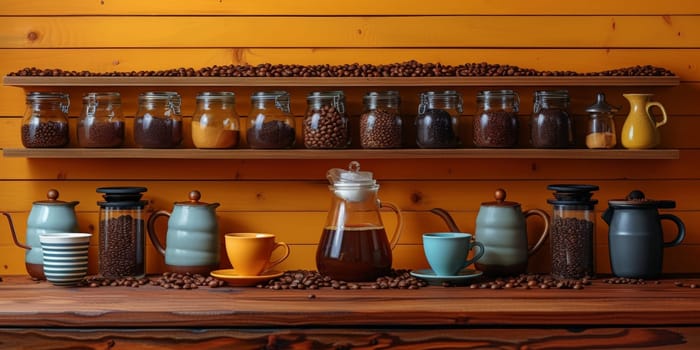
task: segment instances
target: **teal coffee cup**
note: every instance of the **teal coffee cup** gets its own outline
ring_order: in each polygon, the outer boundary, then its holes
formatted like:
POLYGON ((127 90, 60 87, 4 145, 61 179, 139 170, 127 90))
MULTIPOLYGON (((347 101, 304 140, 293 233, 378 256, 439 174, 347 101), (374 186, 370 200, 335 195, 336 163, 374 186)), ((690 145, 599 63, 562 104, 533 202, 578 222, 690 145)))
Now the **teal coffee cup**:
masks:
POLYGON ((452 232, 423 233, 423 245, 425 254, 430 267, 437 276, 457 276, 461 270, 480 259, 484 252, 484 248, 483 244, 474 240, 472 235, 467 233, 452 232), (470 251, 475 247, 479 247, 471 259, 467 259, 470 251))

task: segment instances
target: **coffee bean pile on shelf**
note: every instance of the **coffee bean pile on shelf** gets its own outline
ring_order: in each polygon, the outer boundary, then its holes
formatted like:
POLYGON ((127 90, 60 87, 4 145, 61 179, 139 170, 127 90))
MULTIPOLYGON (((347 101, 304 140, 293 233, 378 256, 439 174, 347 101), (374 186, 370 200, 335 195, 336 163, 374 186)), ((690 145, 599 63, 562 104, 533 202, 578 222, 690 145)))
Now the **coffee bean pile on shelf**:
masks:
POLYGON ((480 116, 475 117, 473 121, 474 139, 474 145, 482 147, 512 147, 517 145, 518 135, 518 126, 517 113, 500 110, 488 110, 483 112, 480 116))
POLYGON ((272 149, 287 148, 293 146, 296 138, 295 128, 280 120, 272 120, 261 124, 260 127, 254 126, 248 128, 247 133, 247 142, 251 148, 266 149, 272 149))
POLYGON ((137 249, 137 243, 143 239, 144 229, 144 220, 135 218, 129 215, 122 215, 116 218, 112 218, 100 221, 99 244, 99 267, 100 273, 106 277, 115 278, 125 276, 136 276, 144 274, 143 267, 143 252, 137 249))
POLYGON ((22 138, 22 142, 25 147, 29 148, 62 147, 67 145, 69 141, 68 123, 64 122, 48 121, 35 124, 23 124, 21 130, 22 138))
POLYGON ((316 290, 322 288, 331 288, 337 290, 378 289, 416 289, 427 286, 427 283, 410 275, 409 271, 405 270, 393 270, 390 275, 381 277, 372 282, 348 282, 335 280, 329 276, 323 275, 316 271, 302 270, 294 270, 286 272, 281 276, 256 286, 258 288, 263 288, 275 290, 300 289, 316 290))
POLYGON ((318 109, 309 111, 304 118, 303 131, 304 144, 306 148, 317 149, 346 148, 349 142, 349 125, 347 119, 344 115, 333 106, 327 105, 323 105, 318 109))
POLYGON ((512 289, 516 288, 521 289, 572 289, 579 290, 592 284, 592 279, 588 276, 578 279, 557 279, 550 275, 538 274, 522 274, 517 276, 492 279, 482 278, 476 279, 468 288, 475 289, 490 289, 494 290, 501 289, 512 289))
POLYGON ((417 132, 416 141, 418 146, 422 148, 450 148, 459 146, 459 138, 454 129, 453 124, 453 118, 448 111, 440 109, 428 109, 416 118, 416 126, 417 132))
POLYGON ((646 280, 642 278, 615 277, 608 278, 604 279, 603 278, 603 282, 609 284, 617 284, 638 285, 655 284, 659 284, 662 282, 658 280, 649 281, 651 280, 646 280))
POLYGON ((361 146, 364 148, 400 148, 402 145, 402 123, 399 114, 380 108, 377 108, 363 113, 360 118, 360 134, 361 146))
POLYGON ((187 290, 194 289, 201 287, 217 288, 225 285, 225 281, 209 276, 206 277, 199 274, 166 272, 159 276, 152 278, 145 277, 141 278, 128 277, 124 278, 112 279, 96 276, 87 277, 80 282, 79 286, 89 287, 93 288, 111 286, 115 287, 120 286, 137 288, 144 285, 159 286, 166 289, 183 289, 187 290))
POLYGON ((580 278, 594 273, 593 243, 594 223, 584 219, 556 217, 552 222, 550 229, 550 238, 552 249, 552 275, 561 278, 580 278))
POLYGON ((83 122, 78 123, 78 135, 83 137, 79 137, 79 142, 82 147, 109 147, 118 146, 122 144, 124 140, 125 123, 121 121, 110 122, 96 121, 87 125, 83 122))
POLYGON ((689 288, 693 289, 700 288, 700 282, 696 283, 686 283, 678 281, 675 281, 674 284, 676 287, 685 288, 689 288))
POLYGON ((414 60, 410 61, 378 65, 357 63, 334 65, 323 64, 319 65, 277 64, 266 63, 255 65, 216 65, 196 69, 183 67, 164 70, 148 70, 124 72, 98 72, 55 69, 42 69, 34 67, 27 67, 8 74, 10 76, 74 76, 78 77, 101 76, 138 77, 481 77, 504 76, 660 76, 675 76, 672 72, 664 68, 648 65, 640 65, 602 71, 581 73, 573 71, 547 70, 538 70, 503 64, 477 63, 467 63, 459 65, 447 65, 439 63, 423 63, 414 60))

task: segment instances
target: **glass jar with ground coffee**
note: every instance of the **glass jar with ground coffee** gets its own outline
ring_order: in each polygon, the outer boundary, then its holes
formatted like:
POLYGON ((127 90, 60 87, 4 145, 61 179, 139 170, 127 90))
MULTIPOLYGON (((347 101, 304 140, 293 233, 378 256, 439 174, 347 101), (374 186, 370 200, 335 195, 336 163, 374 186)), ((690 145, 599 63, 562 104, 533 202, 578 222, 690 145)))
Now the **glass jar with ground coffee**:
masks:
POLYGON ((515 147, 518 142, 518 130, 519 124, 518 120, 519 104, 520 103, 518 94, 512 90, 498 90, 494 91, 480 91, 477 95, 477 110, 473 120, 473 139, 475 147, 494 148, 502 148, 515 147))
POLYGON ((22 122, 21 131, 21 137, 24 147, 31 148, 54 148, 66 146, 69 142, 69 135, 68 112, 70 104, 69 94, 58 92, 31 92, 26 95, 26 107, 22 122))
POLYGON ((364 111, 360 118, 360 142, 362 148, 375 149, 398 148, 402 147, 402 134, 403 120, 399 112, 400 100, 400 96, 398 91, 386 91, 382 92, 369 92, 364 97, 364 111))
POLYGON ((77 126, 77 139, 80 147, 95 148, 119 147, 123 144, 125 132, 125 123, 121 106, 121 95, 117 92, 94 92, 83 95, 83 105, 80 119, 77 126))
POLYGON ((239 143, 240 133, 239 118, 235 108, 235 94, 232 92, 202 92, 196 95, 197 106, 192 118, 191 131, 193 144, 196 148, 215 149, 223 149, 236 147, 239 143))
POLYGON ((147 92, 139 95, 139 106, 138 111, 134 119, 134 126, 133 128, 135 145, 143 148, 173 148, 178 146, 182 141, 182 117, 180 113, 181 102, 181 98, 179 94, 175 92, 147 92))
POLYGON ((248 116, 248 124, 246 136, 249 147, 256 149, 280 149, 291 148, 295 145, 296 137, 295 119, 290 110, 290 95, 285 91, 271 91, 269 92, 256 92, 251 95, 251 110, 248 116))
POLYGON ((303 123, 302 133, 305 147, 309 149, 335 149, 346 148, 351 144, 349 119, 345 109, 345 98, 342 91, 327 91, 325 92, 312 92, 307 97, 307 109, 303 123))
POLYGON ((546 200, 553 206, 553 215, 550 223, 551 267, 553 277, 560 279, 576 279, 586 277, 595 277, 595 212, 594 208, 599 200, 591 199, 593 191, 597 191, 600 187, 593 185, 556 184, 547 186, 547 190, 552 190, 555 198, 546 200))
POLYGON ((126 277, 132 277, 139 278, 145 276, 145 223, 143 215, 143 209, 149 201, 141 200, 142 193, 148 190, 143 187, 101 187, 95 191, 103 194, 104 201, 96 202, 100 206, 99 215, 99 252, 98 267, 99 273, 102 277, 115 279, 126 277))
POLYGON ((415 122, 417 134, 416 139, 417 146, 420 148, 455 148, 460 146, 461 142, 459 136, 459 119, 463 110, 462 107, 462 96, 455 91, 447 90, 448 91, 435 92, 431 91, 421 93, 418 111, 418 115, 415 122))
POLYGON ((586 147, 593 149, 603 149, 614 148, 616 144, 616 132, 615 123, 613 119, 614 115, 619 109, 608 104, 605 100, 605 95, 602 93, 598 93, 594 104, 587 107, 586 112, 589 112, 588 128, 586 136, 586 147))
POLYGON ((574 146, 573 137, 573 125, 571 117, 568 111, 569 103, 569 96, 567 90, 556 90, 552 91, 535 91, 533 111, 530 124, 531 130, 531 143, 534 148, 566 148, 574 146))

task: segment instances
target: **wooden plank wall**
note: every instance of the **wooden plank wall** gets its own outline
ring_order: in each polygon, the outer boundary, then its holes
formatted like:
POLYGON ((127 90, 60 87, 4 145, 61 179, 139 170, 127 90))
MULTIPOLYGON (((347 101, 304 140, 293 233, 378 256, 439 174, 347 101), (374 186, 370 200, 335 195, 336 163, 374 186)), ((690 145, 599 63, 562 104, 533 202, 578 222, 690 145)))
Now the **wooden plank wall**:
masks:
MULTIPOLYGON (((663 148, 680 148, 680 160, 520 160, 498 159, 474 160, 361 160, 362 168, 374 172, 381 186, 380 197, 403 208, 407 226, 395 251, 395 268, 425 268, 420 233, 446 229, 441 220, 427 211, 434 207, 448 208, 464 231, 472 231, 480 202, 491 200, 495 188, 506 187, 510 200, 521 202, 524 208, 543 208, 548 211, 548 183, 587 183, 600 185, 598 212, 604 211, 608 199, 623 197, 632 189, 642 189, 652 198, 677 200, 678 206, 673 212, 687 222, 688 234, 682 246, 666 250, 664 271, 671 273, 700 272, 700 221, 699 110, 696 97, 700 96, 700 3, 694 0, 576 1, 534 0, 442 1, 438 4, 414 0, 332 2, 316 0, 288 1, 262 0, 253 1, 189 0, 180 1, 94 0, 5 0, 0 11, 0 76, 27 66, 96 71, 132 71, 247 63, 318 64, 368 63, 381 64, 412 60, 458 64, 481 61, 548 70, 598 71, 645 64, 666 67, 682 78, 678 87, 569 87, 579 146, 583 145, 584 110, 599 90, 606 93, 610 102, 623 107, 617 119, 619 130, 629 109, 623 92, 651 92, 670 112, 670 123, 661 129, 663 148)), ((0 158, 0 210, 11 212, 22 234, 33 201, 43 199, 48 188, 58 188, 63 200, 80 200, 77 208, 81 230, 94 232, 98 212, 96 186, 134 185, 147 187, 148 210, 171 209, 173 202, 184 200, 191 189, 201 190, 204 201, 222 203, 218 211, 222 231, 270 231, 292 245, 292 255, 281 268, 315 268, 314 254, 330 200, 324 176, 329 168, 347 166, 347 160, 75 160, 0 158)), ((21 88, 0 86, 0 148, 21 147, 19 128, 26 93, 21 88)), ((0 274, 24 274, 24 251, 12 245, 6 223, 0 224, 0 274)), ((610 271, 607 250, 607 224, 597 220, 597 270, 603 273, 610 271)), ((416 112, 418 88, 402 88, 403 110, 409 121, 416 112)), ((154 88, 118 88, 123 95, 126 115, 134 115, 137 94, 154 88)), ((469 127, 479 87, 458 88, 465 98, 465 123, 469 127)), ((349 112, 357 117, 361 112, 361 96, 371 88, 347 88, 349 112)), ((71 123, 79 116, 81 93, 111 89, 65 87, 72 97, 71 123)), ((293 97, 293 113, 303 115, 306 94, 314 88, 288 88, 293 97)), ((533 87, 516 88, 522 99, 521 116, 525 121, 532 109, 533 87)), ((548 272, 549 246, 532 257, 531 271, 548 272)), ((177 88, 184 97, 183 113, 189 117, 194 109, 194 96, 201 88, 177 88)), ((239 114, 245 116, 249 108, 248 97, 256 88, 236 88, 239 114)), ((149 244, 148 272, 163 271, 162 259, 149 244)), ((395 218, 389 212, 384 217, 388 231, 394 230, 395 218)), ((532 237, 542 224, 534 220, 529 224, 532 237)), ((96 261, 94 245, 91 272, 95 272, 96 261)), ((470 130, 462 132, 469 145, 470 130)), ((674 230, 665 226, 670 238, 674 230)))

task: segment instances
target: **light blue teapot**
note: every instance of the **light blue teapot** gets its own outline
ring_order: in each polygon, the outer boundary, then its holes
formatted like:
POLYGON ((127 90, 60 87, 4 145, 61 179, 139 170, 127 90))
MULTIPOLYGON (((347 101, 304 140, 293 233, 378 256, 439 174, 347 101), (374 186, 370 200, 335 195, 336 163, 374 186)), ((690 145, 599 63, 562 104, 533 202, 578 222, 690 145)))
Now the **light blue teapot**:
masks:
POLYGON ((149 217, 147 228, 149 236, 158 252, 165 256, 166 269, 170 272, 200 274, 207 275, 213 270, 218 269, 220 256, 220 242, 217 219, 215 210, 221 204, 200 202, 201 194, 196 190, 189 193, 189 200, 175 203, 172 213, 164 210, 157 211, 149 217), (169 217, 165 245, 161 244, 155 229, 155 224, 158 218, 164 216, 169 217))
POLYGON ((78 227, 77 218, 75 212, 75 206, 80 203, 77 201, 66 202, 58 200, 59 192, 54 189, 50 189, 47 194, 47 200, 35 201, 29 214, 27 222, 26 237, 26 243, 23 244, 18 240, 11 215, 6 212, 0 212, 8 220, 14 243, 19 247, 26 249, 25 258, 25 265, 28 273, 32 278, 41 279, 45 279, 43 268, 43 254, 39 238, 40 235, 45 233, 68 232, 78 232, 78 227))

